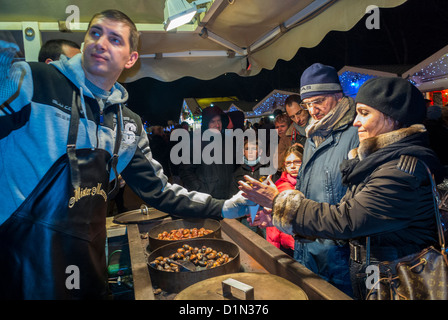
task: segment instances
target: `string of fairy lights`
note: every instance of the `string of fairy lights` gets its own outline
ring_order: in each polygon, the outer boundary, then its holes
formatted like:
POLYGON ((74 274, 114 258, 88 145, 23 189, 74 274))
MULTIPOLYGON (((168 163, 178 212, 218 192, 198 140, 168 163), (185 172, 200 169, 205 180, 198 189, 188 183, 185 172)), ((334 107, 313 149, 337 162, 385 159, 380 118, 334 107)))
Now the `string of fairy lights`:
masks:
POLYGON ((410 82, 417 86, 423 83, 432 81, 433 83, 437 80, 447 77, 448 73, 448 53, 442 56, 442 57, 435 61, 430 63, 419 71, 413 74, 409 79, 410 82))

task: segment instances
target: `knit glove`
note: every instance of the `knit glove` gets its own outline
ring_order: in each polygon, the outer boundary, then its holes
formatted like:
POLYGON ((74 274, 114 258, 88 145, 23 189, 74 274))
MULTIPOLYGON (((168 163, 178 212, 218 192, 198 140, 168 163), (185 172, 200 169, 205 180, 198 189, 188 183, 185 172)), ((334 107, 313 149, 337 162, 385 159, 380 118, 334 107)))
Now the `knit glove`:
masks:
POLYGON ((257 210, 259 205, 251 201, 242 196, 243 191, 240 191, 231 198, 225 201, 222 210, 222 214, 223 218, 237 218, 245 216, 250 214, 252 210, 257 210))

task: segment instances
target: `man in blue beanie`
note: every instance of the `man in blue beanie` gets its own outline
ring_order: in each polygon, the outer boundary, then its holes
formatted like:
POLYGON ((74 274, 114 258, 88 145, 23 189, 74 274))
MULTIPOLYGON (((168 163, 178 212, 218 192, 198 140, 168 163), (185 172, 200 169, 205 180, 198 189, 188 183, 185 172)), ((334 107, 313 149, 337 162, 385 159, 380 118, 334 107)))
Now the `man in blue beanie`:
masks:
MULTIPOLYGON (((301 107, 308 109, 312 119, 306 130, 307 136, 302 163, 297 180, 296 189, 301 191, 308 199, 331 204, 337 204, 346 192, 346 187, 342 185, 340 166, 341 162, 346 159, 350 150, 356 148, 359 143, 357 128, 352 126, 356 113, 354 100, 344 96, 337 72, 333 67, 315 63, 305 70, 301 77, 300 92, 302 101, 301 107)), ((326 239, 316 239, 312 241, 304 239, 296 239, 294 258, 311 270, 347 294, 352 295, 349 273, 349 258, 350 254, 348 244, 326 239)))

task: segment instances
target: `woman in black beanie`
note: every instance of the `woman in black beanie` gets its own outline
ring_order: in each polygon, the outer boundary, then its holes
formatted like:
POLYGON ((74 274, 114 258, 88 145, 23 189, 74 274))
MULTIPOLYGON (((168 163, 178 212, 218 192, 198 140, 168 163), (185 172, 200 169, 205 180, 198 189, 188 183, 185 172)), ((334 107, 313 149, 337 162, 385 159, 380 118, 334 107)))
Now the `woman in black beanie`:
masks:
POLYGON ((341 166, 344 184, 348 186, 348 191, 337 206, 316 202, 305 198, 299 190, 288 190, 278 194, 266 186, 250 180, 254 185, 240 184, 247 197, 263 206, 272 208, 272 217, 260 215, 258 223, 272 224, 283 232, 305 238, 325 238, 350 241, 351 250, 350 273, 356 299, 364 299, 367 291, 364 274, 366 266, 366 259, 370 257, 370 264, 397 259, 421 251, 424 247, 437 244, 437 233, 435 225, 433 196, 429 176, 423 163, 428 165, 438 184, 443 178, 442 168, 436 155, 429 147, 428 139, 425 127, 421 124, 425 118, 426 107, 421 93, 407 80, 396 78, 375 78, 367 81, 360 89, 356 99, 357 116, 353 125, 358 128, 360 144, 358 148, 351 151, 348 159, 341 166), (370 256, 366 255, 366 237, 370 237, 370 256))

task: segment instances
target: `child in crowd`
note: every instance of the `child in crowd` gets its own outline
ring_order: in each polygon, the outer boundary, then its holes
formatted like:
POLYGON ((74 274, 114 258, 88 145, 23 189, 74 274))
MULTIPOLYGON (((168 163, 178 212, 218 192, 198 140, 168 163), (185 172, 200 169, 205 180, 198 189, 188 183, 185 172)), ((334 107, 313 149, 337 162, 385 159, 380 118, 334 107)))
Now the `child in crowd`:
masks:
MULTIPOLYGON (((251 177, 260 181, 264 180, 267 177, 260 174, 260 168, 264 166, 260 162, 260 157, 262 150, 258 148, 258 139, 255 139, 255 142, 245 137, 244 142, 244 149, 243 153, 244 157, 244 163, 237 166, 237 167, 233 174, 233 181, 231 189, 231 194, 235 194, 240 191, 238 187, 238 181, 243 180, 245 175, 249 175, 251 177)), ((265 238, 266 236, 266 231, 264 228, 252 227, 248 224, 246 217, 239 219, 243 224, 247 226, 253 231, 265 238)))
MULTIPOLYGON (((290 189, 295 189, 297 175, 302 162, 303 149, 297 145, 293 145, 287 149, 284 155, 282 166, 283 169, 281 177, 274 183, 279 192, 290 189)), ((268 227, 266 230, 266 240, 282 250, 283 251, 293 257, 294 247, 294 238, 290 235, 284 233, 280 231, 275 227, 268 227)))

